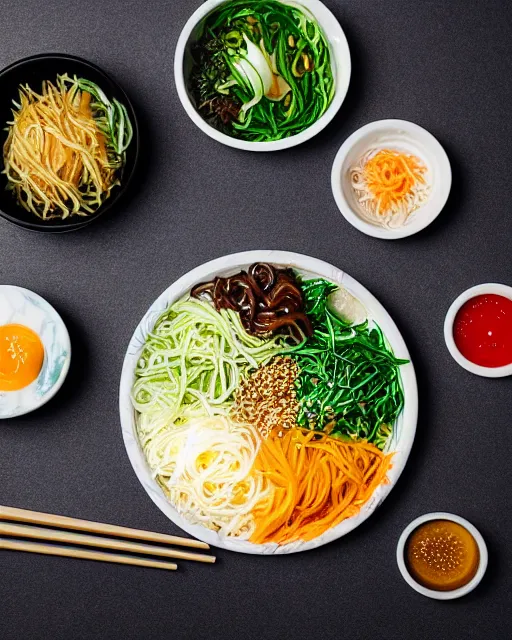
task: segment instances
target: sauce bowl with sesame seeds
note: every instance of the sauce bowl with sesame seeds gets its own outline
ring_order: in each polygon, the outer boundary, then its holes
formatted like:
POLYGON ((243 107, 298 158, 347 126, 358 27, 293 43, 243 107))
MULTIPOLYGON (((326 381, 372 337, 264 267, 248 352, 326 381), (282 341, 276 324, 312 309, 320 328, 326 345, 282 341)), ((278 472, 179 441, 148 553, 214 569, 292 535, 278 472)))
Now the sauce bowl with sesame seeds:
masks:
POLYGON ((459 598, 469 593, 481 582, 488 564, 488 551, 482 535, 472 524, 462 517, 447 512, 434 512, 418 517, 407 526, 401 535, 397 547, 397 563, 403 578, 417 592, 432 599, 447 600, 459 598))

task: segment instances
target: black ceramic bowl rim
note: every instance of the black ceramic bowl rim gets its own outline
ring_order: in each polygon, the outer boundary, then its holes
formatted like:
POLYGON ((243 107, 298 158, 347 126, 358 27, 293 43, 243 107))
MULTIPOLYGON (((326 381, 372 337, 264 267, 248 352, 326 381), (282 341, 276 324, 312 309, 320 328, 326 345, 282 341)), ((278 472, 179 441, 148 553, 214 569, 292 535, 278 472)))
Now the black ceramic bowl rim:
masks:
MULTIPOLYGON (((18 68, 22 68, 34 62, 43 60, 66 61, 90 68, 97 74, 104 78, 106 82, 114 87, 121 97, 128 112, 133 129, 133 136, 129 149, 133 160, 125 165, 121 186, 115 188, 112 194, 94 213, 86 217, 70 216, 62 221, 49 223, 45 222, 39 222, 34 214, 34 222, 22 220, 0 208, 0 216, 22 228, 40 232, 59 233, 77 230, 89 225, 114 206, 124 195, 133 177, 139 156, 139 129, 135 111, 131 102, 125 91, 113 77, 95 64, 83 58, 63 53, 41 53, 21 59, 10 64, 0 71, 0 88, 5 75, 18 68)), ((3 156, 1 162, 3 170, 3 156)))

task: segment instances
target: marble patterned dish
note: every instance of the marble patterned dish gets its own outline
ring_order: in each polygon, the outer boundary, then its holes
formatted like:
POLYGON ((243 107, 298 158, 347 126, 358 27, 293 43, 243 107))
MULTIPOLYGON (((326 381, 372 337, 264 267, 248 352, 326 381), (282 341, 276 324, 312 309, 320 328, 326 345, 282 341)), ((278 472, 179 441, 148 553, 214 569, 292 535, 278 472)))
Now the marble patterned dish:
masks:
POLYGON ((44 346, 44 359, 40 374, 33 383, 18 391, 0 391, 0 419, 10 418, 28 413, 40 407, 52 398, 62 386, 69 369, 71 354, 70 338, 64 322, 54 308, 39 295, 21 287, 0 284, 0 325, 13 323, 25 325, 38 334, 44 346))

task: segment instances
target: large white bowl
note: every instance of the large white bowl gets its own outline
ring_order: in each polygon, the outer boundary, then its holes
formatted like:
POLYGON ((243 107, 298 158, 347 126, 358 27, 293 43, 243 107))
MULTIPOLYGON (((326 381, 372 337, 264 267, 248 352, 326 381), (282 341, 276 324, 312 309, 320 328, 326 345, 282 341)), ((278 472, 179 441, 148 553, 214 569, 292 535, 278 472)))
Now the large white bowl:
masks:
POLYGON ((257 545, 249 542, 223 538, 213 531, 198 525, 192 525, 180 515, 166 498, 162 490, 153 477, 140 446, 136 431, 135 412, 129 395, 134 381, 134 371, 147 336, 152 329, 157 319, 166 308, 184 295, 197 283, 209 280, 218 275, 231 275, 255 262, 268 262, 278 265, 291 267, 307 277, 323 277, 344 286, 362 302, 368 312, 370 318, 379 324, 397 357, 411 360, 406 345, 397 327, 384 308, 369 291, 341 270, 323 261, 296 253, 260 250, 233 254, 205 263, 186 274, 169 287, 151 306, 139 324, 129 343, 123 366, 120 387, 120 414, 123 438, 128 455, 137 476, 148 494, 161 511, 182 529, 191 535, 212 545, 236 551, 257 554, 287 553, 312 549, 341 537, 357 527, 374 512, 395 485, 406 463, 414 440, 418 410, 418 395, 414 368, 412 362, 400 367, 405 398, 405 408, 395 423, 393 436, 386 449, 395 452, 392 469, 388 472, 389 484, 380 485, 371 498, 363 507, 358 515, 344 521, 312 541, 291 543, 283 546, 272 544, 257 545))
MULTIPOLYGON (((207 0, 194 12, 185 25, 179 37, 175 52, 174 67, 175 82, 179 98, 188 115, 201 130, 212 138, 228 146, 240 149, 254 151, 277 151, 298 145, 310 139, 322 130, 334 117, 343 103, 348 89, 351 72, 351 60, 348 44, 344 33, 338 21, 329 9, 319 0, 297 0, 288 4, 301 5, 313 14, 324 33, 330 46, 331 60, 335 84, 335 94, 329 107, 317 121, 306 130, 298 134, 281 140, 269 142, 253 142, 241 140, 224 134, 208 124, 197 111, 187 89, 187 79, 191 64, 190 56, 188 52, 189 44, 194 41, 203 20, 220 5, 226 3, 226 0, 207 0)), ((287 0, 279 0, 285 4, 287 0)))
POLYGON ((409 121, 393 119, 387 119, 370 123, 362 127, 349 136, 339 149, 332 166, 331 181, 332 192, 339 210, 348 222, 363 233, 378 238, 391 240, 403 238, 417 233, 425 228, 437 218, 446 203, 451 188, 452 178, 450 163, 446 153, 435 137, 422 127, 409 121), (361 217, 359 205, 350 182, 350 168, 368 151, 373 148, 388 148, 397 149, 418 156, 427 166, 431 189, 428 199, 417 211, 412 214, 403 226, 391 229, 372 224, 361 217))

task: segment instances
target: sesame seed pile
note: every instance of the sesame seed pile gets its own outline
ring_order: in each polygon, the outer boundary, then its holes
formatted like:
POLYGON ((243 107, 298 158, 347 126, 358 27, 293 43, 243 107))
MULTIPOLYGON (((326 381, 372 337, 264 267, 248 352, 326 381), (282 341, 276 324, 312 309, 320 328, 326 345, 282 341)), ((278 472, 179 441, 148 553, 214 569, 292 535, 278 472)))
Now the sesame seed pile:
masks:
POLYGON ((261 366, 247 378, 242 381, 235 396, 233 416, 237 420, 249 423, 255 426, 265 439, 274 428, 287 429, 295 427, 299 408, 296 398, 295 381, 299 372, 298 364, 289 356, 277 356, 267 364, 261 366))

